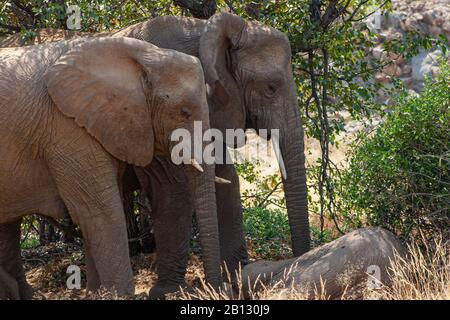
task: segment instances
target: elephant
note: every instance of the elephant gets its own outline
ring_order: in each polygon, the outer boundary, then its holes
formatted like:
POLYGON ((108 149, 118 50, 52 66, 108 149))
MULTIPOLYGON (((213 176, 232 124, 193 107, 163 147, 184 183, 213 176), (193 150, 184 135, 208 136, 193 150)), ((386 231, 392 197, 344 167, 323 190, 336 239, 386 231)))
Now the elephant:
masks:
MULTIPOLYGON (((20 299, 32 298, 32 291, 26 281, 20 255, 20 226, 22 216, 34 213, 61 219, 67 207, 71 220, 80 225, 85 245, 88 290, 94 291, 102 286, 121 295, 134 294, 133 278, 129 256, 126 227, 121 194, 121 180, 128 163, 143 168, 157 156, 169 156, 175 144, 169 136, 176 129, 186 129, 193 137, 194 121, 202 121, 204 131, 210 127, 204 75, 199 59, 173 50, 162 49, 141 40, 118 37, 111 37, 62 41, 29 47, 0 49, 0 267, 11 283, 11 277, 17 281, 20 299)), ((181 166, 187 181, 199 226, 206 280, 216 287, 221 285, 220 256, 214 176, 214 164, 199 165, 199 159, 192 158, 189 165, 181 166)))
MULTIPOLYGON (((169 16, 158 17, 133 25, 107 36, 137 38, 167 49, 173 49, 199 58, 202 64, 207 85, 208 101, 211 127, 218 129, 225 134, 226 129, 279 129, 279 145, 284 163, 281 167, 294 256, 299 256, 310 250, 310 240, 304 146, 304 133, 297 103, 297 91, 292 72, 290 44, 286 35, 274 28, 221 11, 206 21, 192 18, 169 16)), ((193 205, 186 205, 180 209, 180 203, 189 204, 186 182, 183 172, 164 157, 155 157, 161 161, 151 163, 145 174, 140 167, 135 169, 143 186, 163 186, 167 192, 151 196, 152 211, 157 218, 155 233, 159 275, 170 266, 171 276, 163 275, 164 281, 172 281, 172 287, 183 280, 186 263, 187 248, 185 238, 189 237, 191 228, 190 216, 193 205), (177 238, 168 239, 166 230, 170 230, 174 221, 186 221, 183 229, 179 230, 177 238), (159 251, 158 244, 164 248, 159 251)), ((240 199, 239 180, 233 164, 215 164, 216 175, 231 181, 231 184, 216 185, 216 190, 221 256, 232 276, 237 269, 248 262, 247 250, 243 227, 242 205, 240 199)))
POLYGON ((353 288, 361 285, 370 288, 375 288, 392 283, 390 271, 392 264, 398 257, 406 258, 406 250, 402 243, 394 234, 380 227, 368 227, 354 230, 331 242, 315 248, 300 257, 277 261, 266 261, 262 260, 246 265, 242 271, 242 289, 244 296, 250 296, 251 292, 276 285, 279 290, 277 299, 289 299, 289 293, 293 290, 303 297, 309 299, 313 299, 318 296, 324 296, 331 299, 340 299, 353 288))

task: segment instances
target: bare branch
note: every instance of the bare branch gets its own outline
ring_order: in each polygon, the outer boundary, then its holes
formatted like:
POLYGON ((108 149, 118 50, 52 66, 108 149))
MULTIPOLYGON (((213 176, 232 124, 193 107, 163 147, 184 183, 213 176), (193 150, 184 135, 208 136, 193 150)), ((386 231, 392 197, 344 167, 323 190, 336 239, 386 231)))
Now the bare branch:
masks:
POLYGON ((33 8, 29 6, 25 6, 18 0, 10 0, 10 3, 18 8, 24 12, 32 17, 35 15, 35 14, 32 9, 33 8))
POLYGON ((21 28, 20 27, 6 24, 0 23, 0 28, 1 28, 14 32, 20 32, 21 30, 21 28))

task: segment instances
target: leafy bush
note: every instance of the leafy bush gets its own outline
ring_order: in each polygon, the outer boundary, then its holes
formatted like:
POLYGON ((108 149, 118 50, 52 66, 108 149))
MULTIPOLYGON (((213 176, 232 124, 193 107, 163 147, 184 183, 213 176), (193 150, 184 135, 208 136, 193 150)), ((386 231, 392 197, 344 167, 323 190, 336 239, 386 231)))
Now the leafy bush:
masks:
POLYGON ((271 210, 266 208, 252 207, 244 210, 244 228, 247 238, 250 242, 250 250, 256 254, 258 258, 271 259, 275 259, 284 258, 290 254, 290 232, 287 214, 280 210, 271 210))
POLYGON ((366 224, 383 226, 405 236, 418 229, 433 231, 444 231, 450 229, 450 85, 450 65, 443 63, 439 77, 434 81, 429 81, 420 97, 407 97, 405 93, 400 97, 394 110, 372 136, 363 137, 359 144, 354 149, 348 169, 342 174, 338 184, 341 190, 339 207, 346 221, 356 227, 366 224))

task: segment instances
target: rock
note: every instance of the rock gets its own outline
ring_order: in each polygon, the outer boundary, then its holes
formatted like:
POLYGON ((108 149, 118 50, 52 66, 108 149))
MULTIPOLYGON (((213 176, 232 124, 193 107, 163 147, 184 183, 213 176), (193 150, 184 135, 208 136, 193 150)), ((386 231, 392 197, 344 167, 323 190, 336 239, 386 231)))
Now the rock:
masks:
POLYGON ((405 31, 410 32, 415 31, 425 33, 427 32, 427 28, 426 24, 422 23, 413 16, 409 16, 402 24, 402 29, 405 31))
POLYGON ((442 30, 443 30, 450 33, 450 21, 447 21, 443 23, 442 26, 442 30))
POLYGON ((402 74, 402 70, 399 66, 394 63, 392 63, 383 68, 383 72, 388 75, 394 77, 400 77, 402 74))
POLYGON ((430 34, 434 36, 434 37, 438 37, 439 35, 443 33, 441 28, 440 28, 436 26, 433 26, 429 27, 429 30, 430 34))
POLYGON ((423 20, 424 18, 422 14, 418 12, 417 12, 413 14, 412 17, 414 20, 419 21, 423 20))
POLYGON ((429 25, 433 25, 436 18, 436 16, 433 10, 428 10, 423 14, 423 18, 424 22, 428 24, 429 25))
POLYGON ((294 288, 303 293, 308 299, 314 298, 316 290, 320 292, 323 284, 324 294, 332 299, 339 299, 346 290, 353 287, 376 287, 382 284, 388 285, 390 281, 388 270, 397 251, 400 256, 405 255, 405 250, 397 238, 390 232, 378 227, 356 230, 320 247, 316 248, 297 258, 279 261, 258 261, 245 266, 242 273, 244 285, 244 290, 248 290, 249 286, 257 290, 262 285, 272 285, 276 283, 284 289, 294 288))
POLYGON ((413 79, 410 77, 404 77, 406 78, 401 78, 402 81, 404 86, 406 87, 404 88, 411 88, 413 85, 413 79))
POLYGON ((435 25, 440 27, 444 24, 445 20, 443 18, 439 17, 435 19, 434 24, 435 25))
POLYGON ((385 33, 385 39, 388 41, 397 40, 401 40, 403 38, 403 34, 401 32, 392 30, 389 30, 389 32, 385 33))
POLYGON ((389 79, 386 74, 380 72, 375 75, 375 80, 378 82, 383 82, 381 83, 389 81, 389 79))
POLYGON ((405 65, 404 67, 403 65, 402 71, 402 75, 410 75, 412 72, 412 66, 410 65, 405 65))
POLYGON ((412 89, 411 89, 407 91, 409 93, 407 94, 413 97, 418 97, 419 95, 420 94, 416 91, 412 89))
POLYGON ((403 13, 399 12, 395 12, 389 13, 389 12, 385 14, 380 16, 380 23, 382 27, 382 29, 387 29, 391 28, 397 31, 400 27, 401 20, 405 18, 404 17, 403 13))
POLYGON ((431 74, 434 79, 440 72, 440 68, 435 66, 432 66, 431 69, 431 74))
POLYGON ((414 80, 419 82, 424 81, 425 77, 432 75, 432 66, 439 66, 439 59, 442 55, 441 50, 437 50, 429 53, 427 52, 422 52, 418 55, 412 58, 411 62, 412 66, 412 76, 414 80))
MULTIPOLYGON (((421 2, 416 2, 412 4, 411 3, 411 7, 412 7, 414 11, 419 12, 423 10, 425 4, 420 1, 421 2)), ((421 14, 417 14, 421 17, 423 16, 421 14)))
POLYGON ((402 65, 406 62, 405 58, 401 55, 399 56, 395 54, 393 58, 394 59, 396 64, 398 65, 402 65))
POLYGON ((383 48, 379 46, 375 47, 372 51, 372 56, 376 59, 381 60, 384 54, 383 48))

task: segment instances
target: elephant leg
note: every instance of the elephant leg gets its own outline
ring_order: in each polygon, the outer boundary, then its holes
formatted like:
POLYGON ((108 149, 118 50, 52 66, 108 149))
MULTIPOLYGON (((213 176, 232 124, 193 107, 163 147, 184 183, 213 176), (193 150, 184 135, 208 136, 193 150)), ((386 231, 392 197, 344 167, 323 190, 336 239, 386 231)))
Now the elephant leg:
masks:
POLYGON ((148 294, 151 299, 159 298, 163 298, 166 293, 178 291, 180 286, 186 285, 184 279, 188 260, 189 246, 192 225, 193 209, 193 204, 186 180, 182 168, 175 166, 166 158, 156 158, 150 166, 150 188, 152 211, 151 215, 154 223, 154 229, 156 245, 157 261, 156 259, 158 280, 157 283, 148 294))
MULTIPOLYGON (((127 233, 124 213, 118 183, 118 164, 111 156, 103 151, 98 145, 92 144, 90 148, 78 149, 81 151, 71 153, 63 152, 55 153, 55 157, 50 158, 50 168, 61 197, 66 205, 73 220, 79 223, 86 246, 87 259, 90 271, 96 269, 102 286, 111 291, 116 291, 118 295, 134 295, 133 277, 129 255, 127 233)), ((93 287, 96 281, 92 279, 93 287)), ((89 278, 88 283, 92 284, 89 278)))
POLYGON ((85 240, 84 242, 85 254, 86 263, 87 275, 87 291, 90 292, 95 292, 99 290, 101 285, 100 280, 97 269, 96 268, 95 263, 89 248, 89 244, 88 246, 85 240))
POLYGON ((248 258, 247 247, 243 227, 243 219, 242 206, 240 198, 240 188, 238 175, 232 164, 216 164, 216 175, 223 178, 230 180, 232 184, 216 184, 216 195, 218 218, 220 240, 221 252, 221 257, 225 264, 233 280, 240 265, 245 266, 248 262, 248 258))
POLYGON ((117 291, 118 295, 134 295, 133 278, 129 256, 127 236, 125 220, 119 194, 117 190, 117 197, 118 201, 103 199, 95 199, 100 202, 96 204, 92 203, 90 197, 85 197, 83 201, 72 203, 63 196, 63 200, 67 201, 70 214, 78 217, 85 244, 86 258, 88 270, 88 289, 94 289, 100 285, 111 291, 117 291))
POLYGON ((18 287, 20 299, 27 300, 31 299, 33 295, 33 289, 27 284, 20 251, 20 232, 21 220, 0 225, 0 265, 3 269, 5 273, 9 275, 16 280, 18 287))

